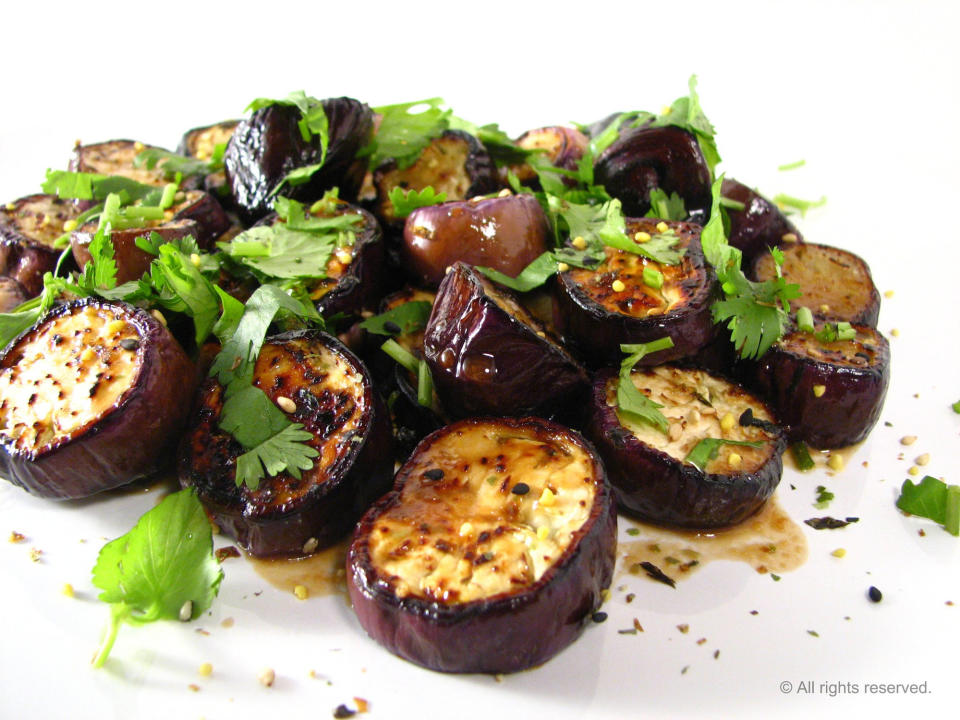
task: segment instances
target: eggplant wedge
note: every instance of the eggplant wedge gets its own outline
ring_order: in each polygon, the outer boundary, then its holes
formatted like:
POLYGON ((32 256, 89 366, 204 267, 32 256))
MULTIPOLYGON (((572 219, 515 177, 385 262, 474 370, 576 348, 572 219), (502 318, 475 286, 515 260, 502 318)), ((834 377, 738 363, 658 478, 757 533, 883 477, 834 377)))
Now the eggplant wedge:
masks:
POLYGON ((182 486, 195 486, 199 498, 215 522, 253 556, 297 556, 327 547, 346 535, 370 504, 389 488, 393 469, 392 440, 387 415, 363 364, 334 338, 318 331, 304 330, 273 336, 263 345, 253 371, 254 382, 294 423, 299 423, 314 436, 307 443, 319 453, 312 467, 298 478, 285 471, 261 480, 256 490, 236 483, 236 463, 244 448, 218 425, 224 401, 224 388, 212 377, 204 383, 188 430, 181 444, 179 474, 182 486))
POLYGON ((602 464, 589 444, 571 430, 538 418, 514 419, 468 419, 428 435, 398 472, 393 490, 368 511, 356 528, 347 556, 348 593, 361 625, 371 637, 398 656, 433 670, 455 673, 511 673, 544 663, 575 640, 598 607, 613 575, 616 541, 616 514, 602 464))
MULTIPOLYGON (((825 340, 814 333, 795 331, 788 334, 774 345, 760 360, 747 364, 746 372, 757 391, 766 398, 788 430, 792 440, 801 440, 816 448, 827 449, 844 447, 862 441, 879 419, 890 378, 890 355, 888 341, 872 327, 853 324, 854 337, 850 339, 825 340)), ((823 332, 823 325, 817 325, 818 334, 823 332)))
POLYGON ((617 405, 619 377, 612 369, 600 372, 594 381, 587 432, 604 461, 621 511, 654 523, 696 529, 708 529, 733 525, 754 514, 773 493, 782 475, 782 455, 786 447, 786 435, 765 403, 737 384, 705 371, 668 365, 632 371, 630 378, 635 388, 659 406, 667 424, 665 430, 620 411, 617 405))
MULTIPOLYGON (((873 281, 869 267, 864 260, 852 252, 820 244, 805 243, 788 245, 781 248, 784 259, 781 271, 787 282, 799 284, 802 296, 795 304, 807 307, 814 317, 826 322, 845 322, 876 327, 880 308, 880 295, 873 281)), ((752 271, 754 278, 761 281, 774 278, 775 266, 771 255, 767 253, 757 258, 752 271)))
POLYGON ((451 202, 414 209, 405 222, 401 258, 406 268, 418 282, 436 288, 443 279, 447 268, 457 261, 489 267, 515 278, 525 267, 547 250, 552 234, 550 224, 539 202, 531 194, 513 195, 506 190, 502 196, 451 202))
POLYGON ((328 120, 328 141, 326 155, 324 159, 319 135, 305 139, 300 127, 301 113, 296 106, 275 104, 261 108, 237 125, 229 141, 224 157, 225 172, 234 202, 246 222, 255 222, 270 212, 273 198, 288 174, 295 170, 323 162, 322 166, 304 183, 283 188, 283 194, 303 202, 319 199, 330 187, 339 187, 341 197, 348 200, 355 198, 363 179, 366 163, 356 157, 359 150, 370 142, 373 131, 373 113, 367 105, 351 98, 341 97, 321 101, 328 120))
POLYGON ((723 198, 743 205, 742 209, 728 206, 724 208, 729 221, 728 243, 741 250, 743 257, 743 268, 749 268, 761 255, 766 255, 769 248, 803 241, 801 233, 776 205, 754 190, 736 180, 725 178, 722 183, 721 194, 723 198))
MULTIPOLYGON (((114 250, 114 260, 116 264, 116 283, 120 284, 141 278, 148 269, 155 256, 143 250, 136 245, 137 239, 149 237, 153 233, 157 233, 164 242, 172 242, 189 236, 196 237, 198 233, 197 224, 190 220, 177 220, 151 226, 111 231, 110 237, 114 250)), ((71 233, 71 246, 74 258, 81 269, 92 259, 88 248, 98 230, 98 221, 90 221, 71 233)))
POLYGON ((441 284, 424 335, 424 356, 430 368, 436 391, 444 408, 454 417, 478 415, 551 415, 568 407, 576 407, 586 396, 589 380, 582 366, 519 302, 511 292, 491 281, 468 265, 456 263, 441 284))
POLYGON ((497 191, 500 187, 495 165, 488 152, 476 137, 463 131, 448 130, 430 142, 413 164, 401 169, 395 161, 386 162, 374 171, 373 183, 376 190, 377 202, 375 212, 385 227, 401 232, 404 225, 403 219, 396 216, 392 202, 389 197, 391 191, 398 187, 406 191, 413 190, 420 191, 430 186, 438 193, 445 193, 447 201, 463 200, 497 191))
POLYGON ((596 184, 604 186, 610 195, 622 201, 624 214, 637 217, 643 217, 651 207, 650 191, 658 188, 669 194, 675 192, 683 199, 690 219, 702 224, 708 219, 711 205, 711 174, 697 140, 690 132, 674 126, 651 127, 644 126, 620 132, 620 137, 599 155, 594 166, 596 184))
POLYGON ((125 484, 156 471, 168 463, 187 415, 196 384, 194 366, 163 324, 147 312, 123 304, 84 299, 56 307, 7 347, 0 360, 0 474, 34 495, 59 499, 84 497, 125 484))
MULTIPOLYGON (((574 171, 589 145, 589 139, 582 132, 574 128, 563 126, 549 126, 527 131, 517 139, 515 145, 524 150, 541 150, 545 158, 554 167, 574 171)), ((535 171, 529 164, 524 163, 500 169, 501 182, 506 186, 508 182, 508 172, 512 172, 521 182, 531 187, 539 188, 539 179, 535 171)), ((564 183, 573 186, 576 182, 569 178, 564 178, 564 183)))
POLYGON ((715 338, 715 330, 710 307, 718 291, 715 273, 705 261, 700 243, 700 227, 694 223, 664 222, 647 218, 627 218, 626 223, 628 237, 664 235, 658 227, 677 238, 676 249, 684 252, 678 264, 666 265, 637 254, 609 247, 605 247, 605 258, 595 269, 571 268, 560 273, 555 288, 554 323, 565 339, 594 367, 615 365, 623 358, 619 344, 649 342, 669 335, 673 342, 673 348, 654 353, 643 360, 644 364, 653 365, 693 355, 715 338), (651 286, 647 281, 656 282, 663 282, 660 288, 651 286), (653 279, 644 276, 653 272, 653 279))
POLYGON ((81 211, 74 202, 60 199, 53 195, 36 194, 21 198, 0 208, 0 275, 8 276, 17 281, 31 297, 41 293, 44 272, 53 271, 61 253, 53 244, 65 232, 64 225, 78 216, 81 211))

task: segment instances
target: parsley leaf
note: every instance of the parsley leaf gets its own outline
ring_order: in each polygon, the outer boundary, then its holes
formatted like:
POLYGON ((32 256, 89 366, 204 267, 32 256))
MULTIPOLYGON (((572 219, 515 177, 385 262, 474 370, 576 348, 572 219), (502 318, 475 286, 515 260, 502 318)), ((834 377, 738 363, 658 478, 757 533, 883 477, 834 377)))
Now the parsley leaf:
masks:
POLYGON ((447 196, 445 192, 436 193, 431 185, 420 191, 413 189, 406 191, 402 187, 397 186, 392 188, 388 196, 392 204, 397 218, 406 218, 414 209, 439 204, 444 202, 447 196))
POLYGON ((409 301, 378 315, 369 318, 359 323, 359 327, 371 333, 379 335, 406 335, 421 329, 425 327, 432 308, 432 303, 425 301, 409 301), (392 326, 390 329, 386 326, 392 326))
POLYGON ((945 530, 956 536, 960 535, 960 485, 948 485, 942 481, 930 476, 925 476, 919 485, 915 485, 911 480, 905 480, 901 489, 901 494, 896 503, 897 507, 906 513, 928 518, 944 526, 945 530))
POLYGON ((720 447, 725 445, 732 446, 740 446, 758 448, 763 446, 763 442, 726 440, 728 439, 706 437, 700 440, 690 451, 683 460, 693 465, 704 472, 709 461, 716 458, 720 447))
POLYGON ((101 550, 93 570, 92 583, 103 591, 98 598, 112 605, 109 625, 93 662, 95 667, 101 667, 110 653, 121 623, 141 624, 161 619, 195 619, 207 610, 218 592, 223 575, 214 555, 210 523, 193 489, 186 489, 168 496, 158 505, 144 514, 130 532, 106 544, 101 550))
POLYGON ((632 368, 648 354, 673 347, 673 341, 668 335, 657 340, 646 343, 634 344, 624 344, 620 346, 622 351, 629 354, 621 363, 617 393, 617 414, 622 423, 625 420, 643 423, 654 427, 665 433, 669 430, 669 422, 659 410, 663 405, 657 403, 638 390, 631 379, 632 368))

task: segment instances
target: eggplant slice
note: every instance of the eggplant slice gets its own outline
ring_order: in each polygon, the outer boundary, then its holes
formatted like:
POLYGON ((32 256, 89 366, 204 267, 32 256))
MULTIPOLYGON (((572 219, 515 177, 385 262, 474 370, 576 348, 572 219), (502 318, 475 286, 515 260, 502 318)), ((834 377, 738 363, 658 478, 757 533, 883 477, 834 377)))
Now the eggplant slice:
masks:
MULTIPOLYGON (((645 365, 654 365, 693 355, 715 338, 715 330, 710 307, 718 291, 715 273, 705 261, 700 243, 700 226, 691 223, 669 222, 666 227, 678 237, 678 248, 686 251, 678 265, 664 265, 639 255, 609 247, 605 248, 606 257, 596 269, 572 268, 560 273, 555 288, 554 323, 561 333, 593 368, 618 364, 623 357, 619 344, 649 342, 669 335, 673 341, 673 348, 651 354, 643 360, 645 365), (662 274, 663 284, 659 289, 648 286, 643 277, 645 268, 662 274), (622 289, 615 289, 615 283, 622 283, 622 289)), ((660 221, 648 218, 626 218, 626 228, 631 239, 639 232, 655 235, 660 221)))
POLYGON ((394 489, 369 510, 357 527, 347 557, 348 592, 358 619, 369 635, 392 652, 423 667, 444 672, 507 673, 542 664, 575 640, 600 603, 612 577, 616 542, 616 514, 602 464, 589 444, 573 431, 539 418, 515 419, 468 419, 434 432, 424 440, 398 472, 394 489))
POLYGON ((495 165, 487 151, 477 138, 463 131, 447 130, 428 145, 413 164, 405 168, 400 168, 395 161, 389 161, 374 171, 373 182, 378 199, 375 212, 385 227, 399 232, 403 230, 404 220, 396 216, 389 194, 395 188, 420 191, 430 186, 438 193, 445 193, 447 201, 463 200, 497 191, 500 187, 495 165))
MULTIPOLYGON (((114 250, 114 260, 116 264, 116 282, 120 284, 141 278, 148 269, 155 256, 136 246, 137 238, 147 238, 153 233, 158 233, 164 242, 172 242, 189 236, 196 237, 198 233, 197 224, 190 220, 177 220, 167 222, 149 223, 144 227, 115 230, 109 234, 114 250)), ((92 259, 88 248, 98 229, 98 221, 90 221, 71 233, 71 246, 74 258, 81 269, 92 259)))
POLYGON ((754 514, 773 493, 780 480, 787 437, 764 402, 736 384, 702 370, 681 368, 668 365, 632 371, 631 380, 637 389, 659 405, 669 424, 668 432, 620 413, 617 407, 618 374, 603 370, 594 381, 587 435, 594 442, 603 459, 620 508, 630 514, 654 523, 697 529, 709 529, 735 524, 754 514), (716 456, 699 466, 687 458, 700 442, 708 439, 760 443, 759 447, 717 444, 716 456))
POLYGON ((763 255, 768 255, 767 250, 772 247, 779 247, 789 243, 802 242, 803 238, 799 231, 777 206, 754 190, 736 180, 724 178, 720 194, 725 198, 743 204, 743 209, 724 208, 730 223, 728 241, 730 245, 741 250, 743 257, 743 268, 750 268, 756 259, 763 255))
POLYGON ((304 471, 299 479, 286 472, 262 479, 257 490, 235 484, 236 460, 244 449, 217 425, 223 405, 224 388, 212 377, 203 384, 189 429, 181 445, 179 473, 182 486, 195 486, 199 498, 215 522, 253 556, 296 556, 327 547, 346 535, 369 505, 389 488, 393 467, 390 429, 386 411, 374 390, 369 375, 361 363, 334 338, 318 331, 304 330, 270 337, 262 348, 254 368, 254 383, 295 422, 315 436, 307 443, 320 453, 311 469, 304 471))
POLYGON ((65 232, 64 225, 78 216, 81 211, 75 202, 60 199, 54 195, 35 194, 21 198, 0 208, 0 273, 17 281, 31 298, 42 291, 44 272, 53 271, 61 253, 53 244, 65 232))
POLYGON ((160 149, 137 141, 127 140, 113 140, 99 143, 85 145, 77 143, 68 168, 72 171, 98 174, 109 176, 122 176, 142 184, 163 187, 169 182, 163 167, 165 160, 160 160, 152 169, 145 167, 136 167, 135 158, 146 149, 160 149))
POLYGON ((406 219, 401 257, 406 268, 418 282, 436 288, 443 279, 447 267, 458 261, 492 268, 515 278, 525 267, 547 250, 552 238, 552 231, 547 217, 539 203, 531 194, 513 195, 506 191, 501 196, 490 198, 477 197, 469 201, 455 201, 415 209, 406 219))
POLYGON ((511 292, 496 284, 468 265, 456 263, 441 284, 424 335, 424 357, 429 365, 437 393, 444 408, 454 417, 477 415, 551 415, 566 408, 575 408, 585 398, 589 381, 582 366, 519 302, 511 292))
MULTIPOLYGON (((852 252, 820 244, 805 243, 783 246, 782 250, 784 258, 782 273, 787 282, 798 283, 803 296, 793 305, 808 307, 815 318, 830 322, 846 322, 877 327, 880 306, 880 295, 873 281, 869 267, 864 260, 852 252)), ((758 257, 753 266, 753 276, 760 281, 774 278, 775 268, 772 256, 768 253, 758 257)))
POLYGON ((864 325, 853 325, 856 335, 853 339, 824 342, 811 333, 795 331, 788 334, 774 345, 760 360, 747 364, 746 371, 758 392, 765 397, 788 429, 792 440, 802 440, 814 447, 824 449, 843 447, 862 441, 879 419, 890 378, 890 355, 888 341, 875 329, 864 325))
MULTIPOLYGON (((574 128, 563 126, 549 126, 527 131, 516 140, 516 145, 525 150, 540 150, 551 165, 558 168, 574 171, 589 145, 589 139, 582 132, 574 128)), ((512 172, 523 184, 536 189, 540 187, 539 179, 533 168, 526 163, 499 169, 501 180, 504 185, 508 185, 508 173, 512 172)), ((577 183, 571 178, 563 178, 563 182, 572 187, 577 183)))
POLYGON ((79 498, 123 485, 153 472, 168 463, 188 413, 196 383, 193 365, 162 323, 147 312, 123 304, 85 299, 56 307, 6 349, 0 360, 0 472, 12 482, 37 495, 52 498, 79 498))

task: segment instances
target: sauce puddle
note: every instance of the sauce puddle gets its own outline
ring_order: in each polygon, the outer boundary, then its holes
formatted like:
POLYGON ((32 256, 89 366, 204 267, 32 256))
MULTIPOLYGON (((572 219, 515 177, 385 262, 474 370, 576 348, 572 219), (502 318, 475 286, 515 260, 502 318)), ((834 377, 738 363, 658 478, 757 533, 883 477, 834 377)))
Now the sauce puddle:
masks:
POLYGON ((346 597, 345 561, 349 538, 331 547, 302 558, 257 558, 247 555, 247 559, 256 573, 273 586, 283 591, 293 593, 296 586, 304 586, 309 597, 339 595, 346 597))
POLYGON ((635 521, 630 521, 632 539, 618 543, 619 573, 646 574, 640 563, 652 563, 674 580, 679 580, 711 561, 726 560, 746 562, 758 572, 786 572, 797 569, 806 561, 808 553, 807 541, 802 528, 789 517, 773 496, 757 514, 732 528, 706 532, 698 532, 664 528, 635 521), (640 533, 633 535, 633 527, 640 533))

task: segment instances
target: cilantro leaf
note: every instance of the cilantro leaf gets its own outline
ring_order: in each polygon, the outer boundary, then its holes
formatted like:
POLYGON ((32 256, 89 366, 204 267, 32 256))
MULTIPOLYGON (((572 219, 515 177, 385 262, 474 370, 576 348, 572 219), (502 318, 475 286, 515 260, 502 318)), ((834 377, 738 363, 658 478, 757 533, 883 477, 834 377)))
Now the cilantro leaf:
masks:
POLYGON ((451 111, 439 108, 443 103, 442 98, 433 98, 425 100, 378 107, 373 110, 382 117, 373 141, 358 154, 370 157, 369 166, 371 170, 389 160, 395 160, 400 170, 408 167, 414 163, 429 143, 449 128, 451 111), (410 112, 423 106, 427 107, 419 112, 410 112))
POLYGON ((406 218, 414 209, 443 203, 447 196, 445 192, 436 193, 431 185, 420 191, 414 189, 406 190, 397 186, 392 188, 388 196, 392 204, 397 218, 406 218))
POLYGON ((102 224, 95 233, 87 248, 91 258, 84 267, 83 272, 77 282, 81 287, 90 292, 96 292, 101 289, 110 290, 116 286, 116 277, 117 267, 114 258, 114 247, 110 237, 108 228, 102 224))
POLYGON ((692 75, 688 81, 689 94, 674 101, 667 112, 655 119, 652 123, 653 127, 670 125, 679 127, 693 134, 697 139, 712 176, 717 165, 721 160, 715 140, 715 130, 703 111, 696 91, 697 81, 696 75, 692 75))
POLYGON ((162 194, 162 188, 140 183, 126 177, 117 175, 106 176, 98 174, 53 170, 47 170, 45 182, 41 186, 45 193, 54 194, 63 199, 75 199, 104 201, 110 193, 119 195, 123 203, 127 204, 136 200, 159 199, 162 194))
MULTIPOLYGON (((222 157, 223 150, 215 151, 210 160, 204 160, 194 157, 189 157, 158 148, 146 148, 135 156, 133 163, 136 168, 145 167, 150 171, 162 162, 161 168, 168 179, 174 179, 178 173, 183 177, 202 176, 214 173, 223 168, 222 157)), ((225 148, 225 144, 217 148, 225 148)))
POLYGON ((161 619, 195 619, 205 612, 217 594, 223 575, 214 555, 210 523, 193 489, 186 489, 168 496, 158 505, 144 514, 130 532, 106 544, 101 550, 93 570, 92 583, 102 590, 99 599, 112 605, 108 629, 93 661, 94 667, 101 667, 110 653, 121 623, 141 624, 161 619))
POLYGON ((558 267, 558 261, 554 258, 554 253, 548 251, 543 253, 526 266, 516 277, 511 277, 493 268, 477 266, 477 270, 495 282, 519 292, 526 292, 545 283, 548 278, 556 274, 558 267))
POLYGON ((685 206, 684 200, 677 192, 671 192, 669 196, 660 187, 651 189, 649 197, 649 201, 651 205, 651 209, 646 213, 646 217, 650 217, 670 221, 685 221, 688 215, 685 206))
POLYGON ((265 470, 268 475, 273 476, 285 471, 300 480, 302 470, 308 470, 313 467, 313 459, 319 455, 319 451, 304 443, 314 438, 311 433, 303 429, 302 424, 294 423, 239 456, 236 463, 236 482, 238 486, 245 484, 252 489, 256 490, 265 470))
POLYGON ((673 347, 673 342, 669 335, 654 341, 636 344, 624 344, 620 346, 622 351, 629 354, 621 363, 617 392, 617 414, 621 421, 626 420, 650 425, 665 433, 669 430, 669 422, 659 410, 663 405, 657 403, 638 390, 631 379, 633 367, 646 356, 655 352, 673 347))
POLYGON ((824 486, 818 485, 816 489, 816 500, 813 506, 818 509, 824 509, 828 507, 830 502, 835 499, 835 494, 830 491, 824 486))
POLYGON ((948 485, 942 481, 930 476, 925 476, 919 485, 915 485, 910 479, 904 481, 901 490, 901 494, 896 503, 897 507, 906 513, 927 518, 944 526, 945 530, 956 536, 960 535, 960 485, 948 485))
POLYGON ((336 246, 335 242, 336 236, 321 236, 307 231, 291 229, 284 223, 278 222, 271 225, 256 226, 243 232, 228 243, 221 244, 220 248, 230 257, 268 277, 281 278, 301 278, 305 277, 324 278, 327 274, 327 264, 336 246))
POLYGON ((425 301, 409 301, 376 316, 371 317, 359 323, 359 327, 371 333, 379 335, 404 335, 412 333, 425 327, 432 308, 432 303, 425 301))
POLYGON ((763 446, 763 442, 729 440, 720 438, 707 437, 700 440, 690 451, 683 460, 693 465, 704 472, 709 461, 716 458, 720 447, 725 445, 730 446, 740 446, 758 448, 763 446))

